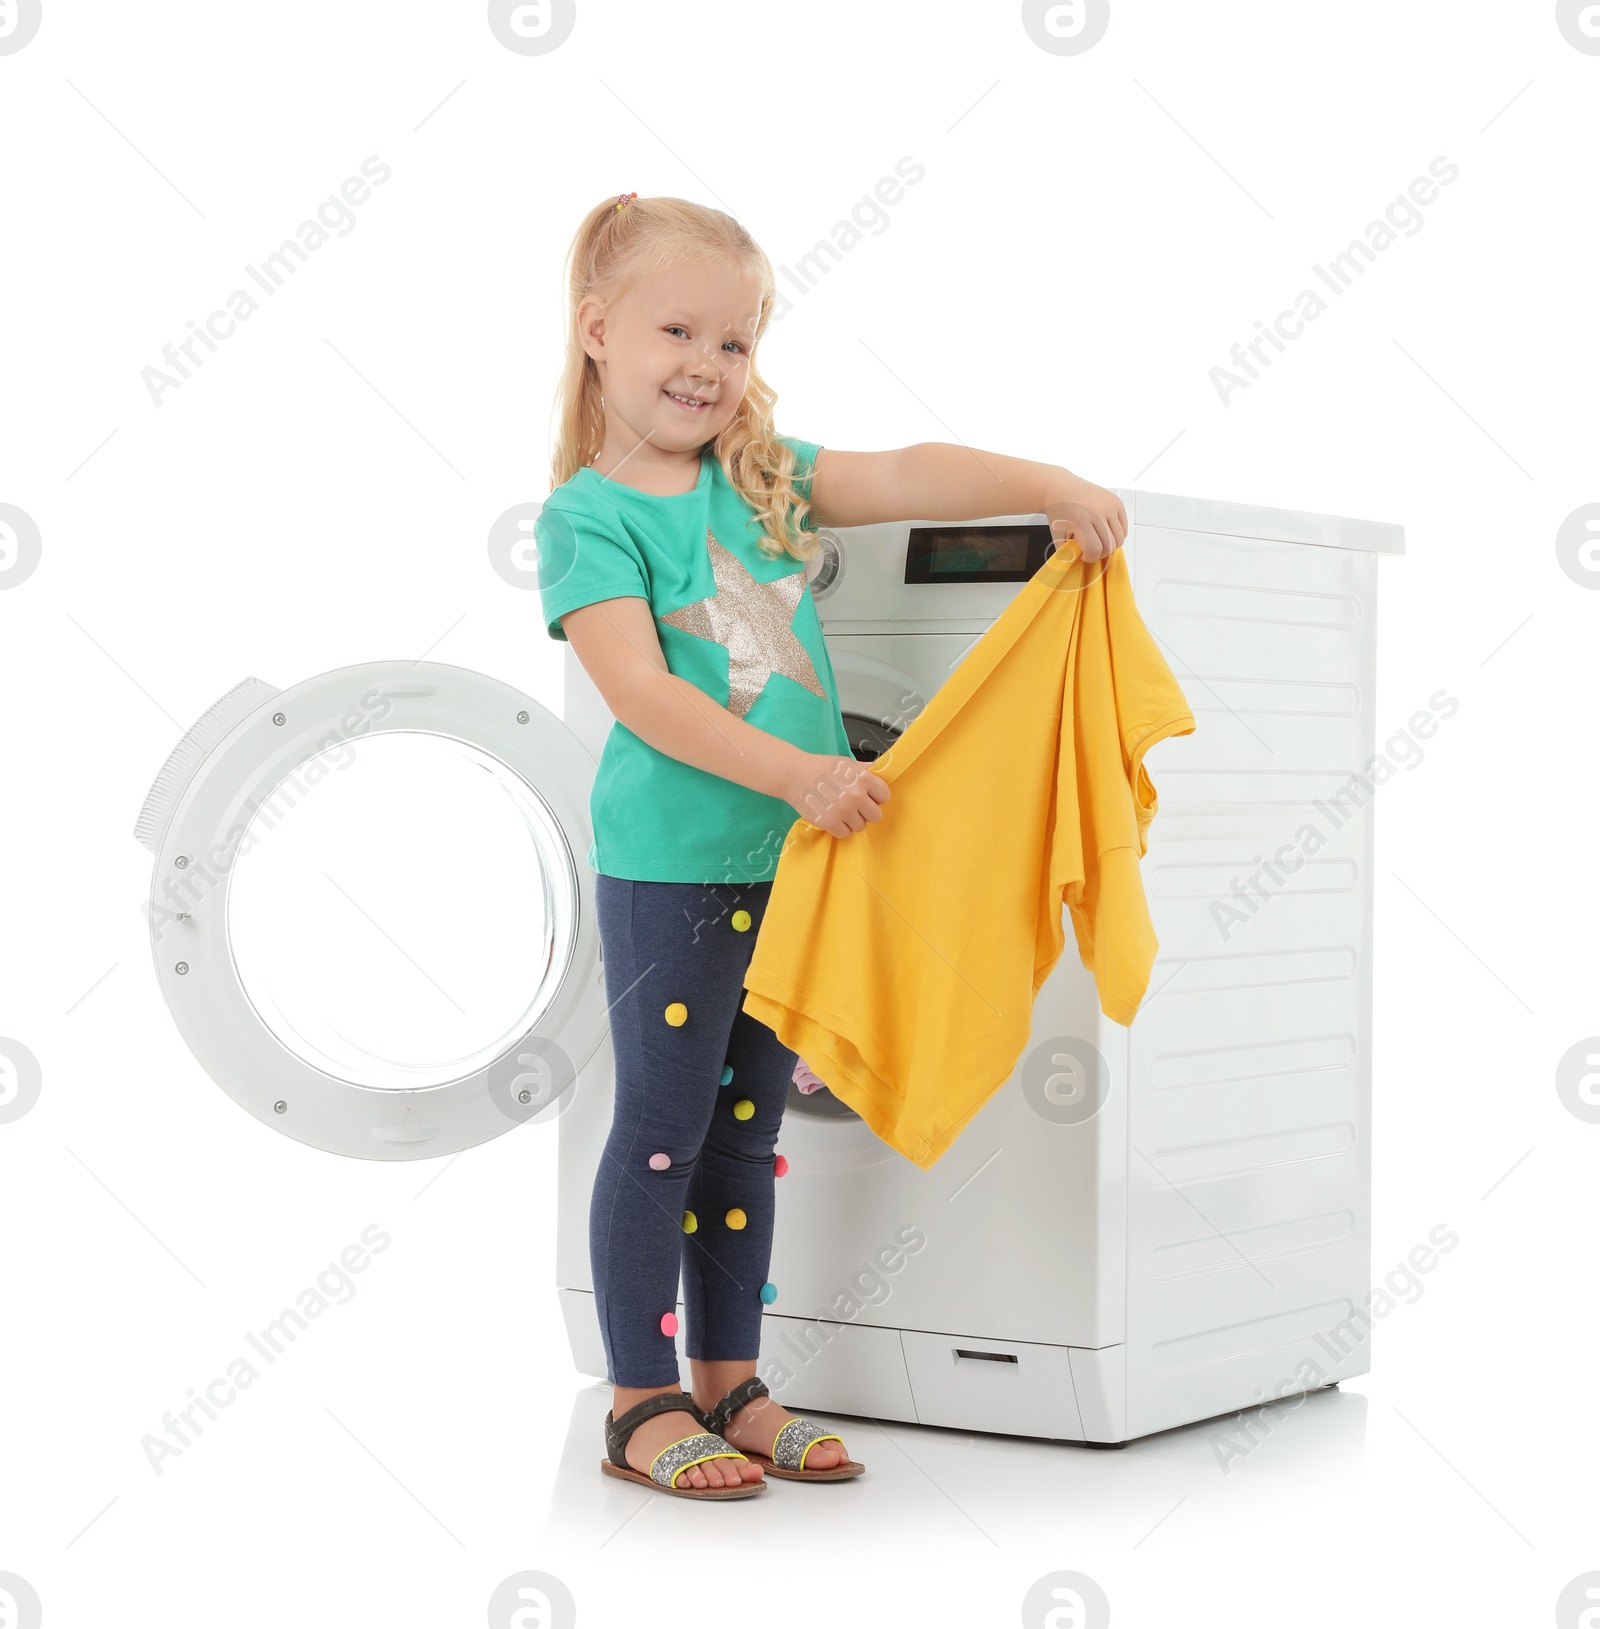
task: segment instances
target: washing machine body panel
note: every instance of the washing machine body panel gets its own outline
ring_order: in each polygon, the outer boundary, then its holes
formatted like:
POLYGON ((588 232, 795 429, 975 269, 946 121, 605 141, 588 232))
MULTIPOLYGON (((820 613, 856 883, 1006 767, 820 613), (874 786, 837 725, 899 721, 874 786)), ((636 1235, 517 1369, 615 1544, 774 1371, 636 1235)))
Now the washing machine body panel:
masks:
POLYGON ((1155 515, 1187 524, 1151 524, 1137 511, 1128 555, 1141 614, 1187 694, 1197 725, 1194 735, 1163 742, 1150 762, 1160 801, 1142 874, 1161 948, 1146 1002, 1129 1033, 1127 1429, 1134 1436, 1366 1372, 1371 1348, 1349 1326, 1370 1293, 1372 808, 1376 787, 1360 780, 1375 756, 1375 549, 1315 532, 1325 517, 1272 517, 1232 531, 1197 529, 1239 523, 1217 512, 1173 516, 1152 504, 1155 515))

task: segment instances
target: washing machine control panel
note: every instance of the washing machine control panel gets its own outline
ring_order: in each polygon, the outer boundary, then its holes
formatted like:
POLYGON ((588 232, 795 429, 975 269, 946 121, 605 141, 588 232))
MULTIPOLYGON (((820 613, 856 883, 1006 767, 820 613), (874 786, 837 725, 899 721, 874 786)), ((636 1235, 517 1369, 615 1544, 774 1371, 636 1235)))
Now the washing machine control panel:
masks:
POLYGON ((903 581, 907 584, 1009 582, 1029 581, 1054 549, 1050 525, 1043 523, 1000 524, 964 523, 939 526, 914 525, 908 529, 903 581))

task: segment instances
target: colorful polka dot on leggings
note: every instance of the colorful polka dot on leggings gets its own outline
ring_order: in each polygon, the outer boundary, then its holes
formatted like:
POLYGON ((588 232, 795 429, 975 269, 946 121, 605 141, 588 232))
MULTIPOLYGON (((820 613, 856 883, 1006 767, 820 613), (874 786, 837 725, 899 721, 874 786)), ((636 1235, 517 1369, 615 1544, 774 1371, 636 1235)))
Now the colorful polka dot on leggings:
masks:
POLYGON ((733 1080, 734 1072, 731 1065, 725 1065, 721 1071, 720 1082, 721 1085, 727 1085, 733 1080))
POLYGON ((648 1163, 651 1169, 658 1171, 668 1169, 671 1164, 671 1156, 663 1152, 657 1152, 649 1157, 648 1163))
POLYGON ((727 1226, 731 1229, 738 1230, 744 1228, 747 1220, 745 1212, 738 1208, 733 1208, 726 1213, 725 1220, 727 1226))
POLYGON ((747 1120, 754 1115, 754 1105, 752 1100, 746 1099, 739 1099, 733 1106, 733 1113, 736 1119, 747 1120))
POLYGON ((686 1210, 683 1215, 682 1230, 686 1233, 694 1233, 697 1228, 697 1219, 693 1210, 686 1210))
POLYGON ((784 1155, 777 1154, 774 1161, 774 1177, 783 1177, 789 1169, 789 1163, 784 1155))
POLYGON ((759 1294, 762 1302, 769 1305, 776 1301, 777 1295, 777 1290, 775 1285, 769 1281, 763 1284, 760 1288, 759 1294))
POLYGON ((682 1026, 686 1021, 689 1011, 683 1002, 674 1002, 665 1007, 664 1016, 667 1023, 675 1027, 682 1026))
POLYGON ((741 909, 733 913, 731 922, 736 931, 744 932, 749 929, 752 919, 748 911, 741 909))
POLYGON ((670 1311, 662 1315, 660 1322, 660 1329, 663 1334, 670 1337, 677 1333, 678 1321, 676 1314, 670 1311))

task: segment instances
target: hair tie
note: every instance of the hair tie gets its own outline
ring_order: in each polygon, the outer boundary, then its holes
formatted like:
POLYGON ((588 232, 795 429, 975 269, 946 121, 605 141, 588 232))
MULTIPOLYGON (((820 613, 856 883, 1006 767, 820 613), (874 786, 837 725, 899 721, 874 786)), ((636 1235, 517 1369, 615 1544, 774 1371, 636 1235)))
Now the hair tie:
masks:
POLYGON ((615 206, 616 210, 620 211, 632 199, 637 198, 638 195, 636 191, 631 193, 620 195, 615 206))

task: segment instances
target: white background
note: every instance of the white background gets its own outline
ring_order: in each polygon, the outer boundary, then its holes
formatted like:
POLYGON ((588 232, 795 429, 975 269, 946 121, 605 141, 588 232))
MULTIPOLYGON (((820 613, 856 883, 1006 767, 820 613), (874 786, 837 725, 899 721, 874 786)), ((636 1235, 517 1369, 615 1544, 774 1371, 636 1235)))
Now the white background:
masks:
POLYGON ((503 48, 478 4, 46 4, 38 37, 0 62, 0 499, 31 514, 44 540, 38 571, 1 597, 0 1028, 41 1060, 42 1098, 0 1133, 0 1568, 28 1579, 52 1623, 481 1625, 494 1586, 525 1567, 561 1577, 584 1623, 850 1621, 868 1604, 921 1624, 1010 1625, 1041 1574, 1074 1568, 1101 1584, 1117 1624, 1548 1623, 1569 1580, 1597 1567, 1594 1200, 1600 1131, 1561 1106, 1556 1062, 1597 1031, 1594 664, 1600 600, 1559 568, 1556 529, 1596 491, 1597 57, 1573 48, 1545 4, 1116 0, 1104 39, 1078 57, 1040 50, 1010 4, 582 4, 569 40, 542 57, 503 48), (870 1474, 843 1487, 774 1486, 759 1507, 692 1506, 599 1479, 601 1392, 573 1371, 553 1292, 553 1127, 528 1127, 449 1161, 373 1165, 312 1151, 245 1116, 198 1068, 161 1002, 143 912, 150 865, 131 828, 150 781, 188 724, 248 673, 282 686, 365 659, 426 657, 491 673, 560 711, 559 647, 487 560, 487 529, 507 507, 545 497, 564 252, 582 213, 606 193, 679 194, 735 213, 782 271, 824 237, 908 154, 927 174, 771 331, 760 352, 782 431, 843 449, 949 441, 1062 464, 1101 483, 1402 523, 1408 552, 1381 562, 1379 743, 1443 686, 1461 708, 1377 801, 1374 1279, 1445 1222, 1462 1241, 1375 1335, 1372 1373, 1304 1411, 1226 1476, 1199 1426, 1106 1454, 855 1421, 846 1438, 870 1474), (337 1306, 160 1477, 139 1444, 373 1221, 394 1241, 337 1306), (373 153, 394 171, 338 237, 158 407, 140 378, 373 153), (1313 278, 1442 155, 1461 172, 1341 298, 1313 278), (1309 286, 1331 307, 1226 406, 1209 372, 1309 286))

